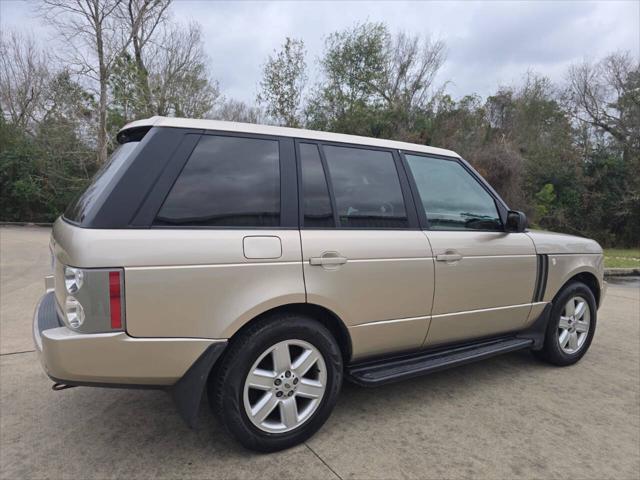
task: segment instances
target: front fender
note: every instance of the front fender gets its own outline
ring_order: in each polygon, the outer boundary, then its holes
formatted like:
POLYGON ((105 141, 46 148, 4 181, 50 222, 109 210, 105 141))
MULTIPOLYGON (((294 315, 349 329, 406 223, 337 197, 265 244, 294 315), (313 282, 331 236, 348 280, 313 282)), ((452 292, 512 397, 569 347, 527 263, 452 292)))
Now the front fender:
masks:
POLYGON ((552 301, 563 286, 574 277, 580 274, 587 274, 592 276, 596 279, 600 292, 604 292, 604 258, 602 254, 561 254, 559 255, 549 255, 549 264, 547 286, 543 301, 548 302, 552 301))

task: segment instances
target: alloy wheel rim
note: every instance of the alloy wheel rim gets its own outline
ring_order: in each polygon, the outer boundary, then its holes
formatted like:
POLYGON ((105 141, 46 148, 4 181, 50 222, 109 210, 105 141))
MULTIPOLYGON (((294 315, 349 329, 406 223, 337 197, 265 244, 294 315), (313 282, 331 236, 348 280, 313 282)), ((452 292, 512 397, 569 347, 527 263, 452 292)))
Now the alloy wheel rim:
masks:
POLYGON ((558 328, 558 342, 561 349, 564 353, 570 354, 574 354, 580 350, 585 343, 589 333, 590 327, 590 310, 589 305, 586 299, 580 296, 574 296, 568 300, 564 307, 560 317, 558 328))
POLYGON ((312 344, 301 340, 287 340, 275 344, 262 353, 250 368, 245 381, 243 396, 245 412, 252 423, 261 430, 270 433, 283 433, 293 430, 309 420, 320 404, 325 394, 327 379, 326 365, 322 355, 312 344))

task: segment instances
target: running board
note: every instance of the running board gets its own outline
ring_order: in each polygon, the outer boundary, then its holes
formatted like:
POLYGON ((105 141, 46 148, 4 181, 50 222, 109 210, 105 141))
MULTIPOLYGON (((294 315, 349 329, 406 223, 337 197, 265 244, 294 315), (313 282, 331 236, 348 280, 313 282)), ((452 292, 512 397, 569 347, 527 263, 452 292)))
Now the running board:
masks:
POLYGON ((511 337, 498 339, 482 341, 470 344, 455 346, 447 349, 428 352, 418 352, 413 354, 361 363, 347 367, 347 376, 356 384, 373 387, 431 373, 453 367, 473 362, 501 354, 532 347, 534 343, 532 339, 511 337))

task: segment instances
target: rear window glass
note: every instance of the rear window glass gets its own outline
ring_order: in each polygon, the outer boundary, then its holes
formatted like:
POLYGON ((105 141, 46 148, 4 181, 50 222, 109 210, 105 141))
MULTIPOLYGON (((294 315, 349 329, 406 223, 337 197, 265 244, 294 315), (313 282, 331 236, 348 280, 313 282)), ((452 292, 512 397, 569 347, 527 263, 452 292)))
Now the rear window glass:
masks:
POLYGON ((385 151, 377 151, 358 148, 323 146, 324 151, 333 188, 340 226, 346 228, 408 228, 408 222, 400 183, 392 153, 385 151))
POLYGON ((280 225, 280 180, 279 141, 248 138, 220 136, 203 136, 169 193, 153 224, 160 225, 230 227, 263 227, 280 225))
POLYGON ((109 159, 95 175, 90 185, 69 205, 64 214, 65 218, 76 223, 82 223, 86 217, 90 214, 92 209, 102 203, 100 199, 112 189, 116 174, 135 157, 134 153, 140 142, 129 142, 121 145, 114 151, 109 159))

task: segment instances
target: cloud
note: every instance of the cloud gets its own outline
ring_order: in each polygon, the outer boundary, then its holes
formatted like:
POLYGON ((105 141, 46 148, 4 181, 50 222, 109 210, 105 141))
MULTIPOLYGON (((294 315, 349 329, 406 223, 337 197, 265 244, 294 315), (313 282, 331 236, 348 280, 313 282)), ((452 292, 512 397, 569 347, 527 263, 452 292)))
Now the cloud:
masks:
MULTIPOLYGON (((518 83, 529 68, 558 82, 562 80, 568 66, 574 62, 601 57, 615 50, 630 50, 635 57, 640 57, 640 1, 558 1, 554 2, 522 1, 469 2, 363 1, 339 2, 324 1, 304 2, 231 2, 178 0, 172 6, 174 19, 184 22, 195 21, 202 25, 206 50, 211 60, 212 75, 219 80, 225 96, 251 102, 255 99, 262 65, 269 54, 281 44, 287 35, 305 40, 310 68, 321 54, 326 35, 367 20, 387 22, 391 30, 436 37, 447 42, 448 60, 438 78, 439 82, 450 81, 449 91, 456 97, 473 92, 488 95, 500 85, 518 83)), ((30 7, 24 3, 0 1, 2 27, 31 29, 44 37, 47 30, 30 12, 30 7)), ((313 68, 310 77, 315 78, 313 68)))
POLYGON ((176 4, 174 10, 177 18, 198 20, 203 24, 208 49, 213 59, 213 69, 227 95, 249 101, 253 101, 260 76, 260 68, 268 54, 280 45, 286 36, 302 38, 307 46, 309 65, 321 55, 325 38, 330 33, 364 21, 382 21, 388 24, 391 30, 431 36, 445 40, 448 47, 448 61, 438 78, 440 82, 451 81, 450 89, 456 97, 473 91, 485 96, 500 85, 519 82, 527 70, 531 69, 556 81, 561 81, 568 65, 586 58, 597 58, 615 50, 631 50, 634 55, 640 55, 640 3, 631 1, 612 2, 404 2, 279 2, 265 3, 243 2, 232 4, 216 2, 182 2, 176 4))

